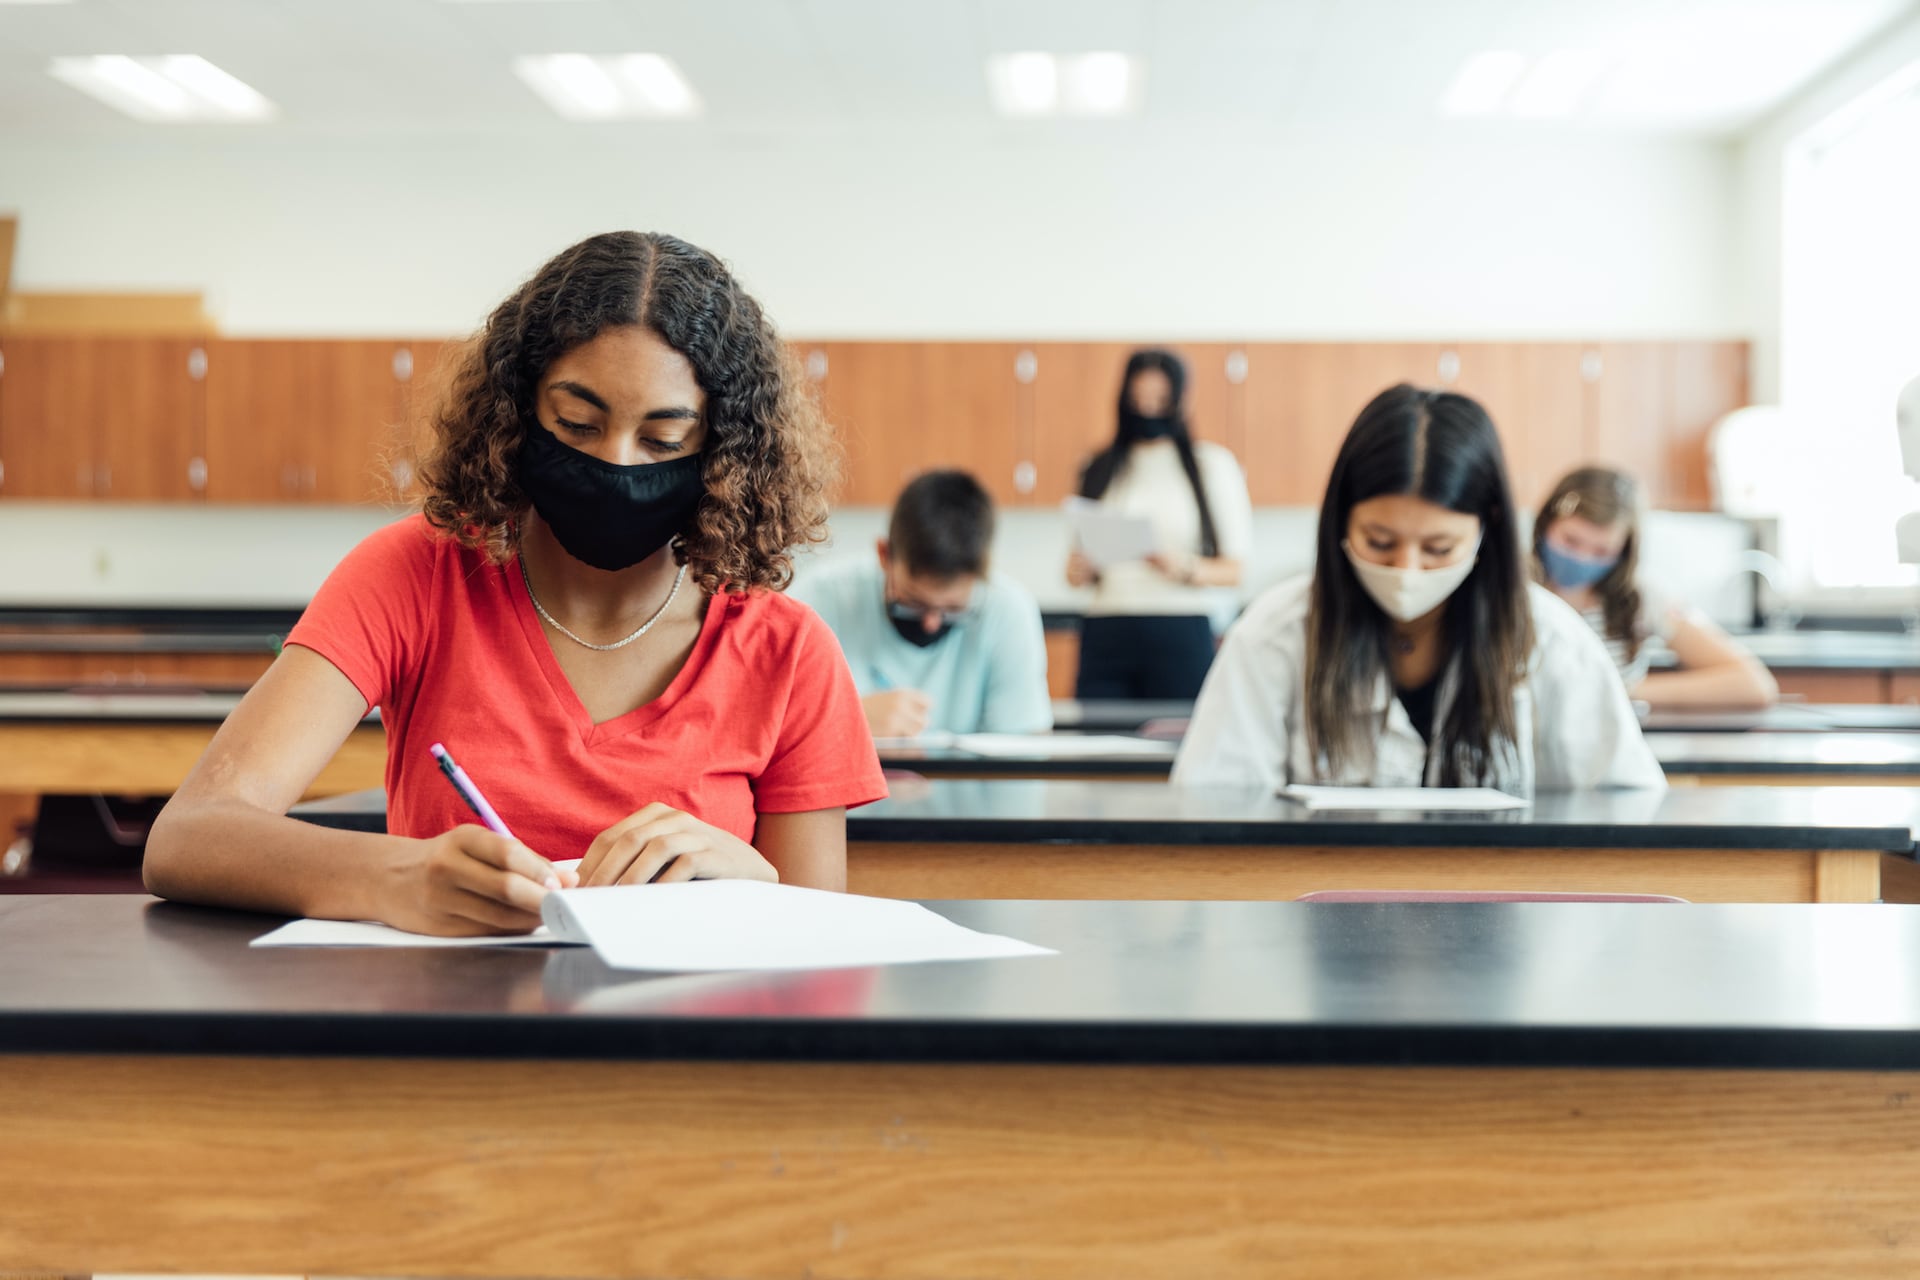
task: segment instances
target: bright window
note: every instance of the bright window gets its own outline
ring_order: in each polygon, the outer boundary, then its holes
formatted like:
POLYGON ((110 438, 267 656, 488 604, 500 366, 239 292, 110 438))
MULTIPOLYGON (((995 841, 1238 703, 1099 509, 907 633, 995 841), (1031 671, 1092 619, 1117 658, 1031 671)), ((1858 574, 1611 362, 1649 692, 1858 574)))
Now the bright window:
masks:
POLYGON ((1781 550, 1795 576, 1821 594, 1868 597, 1916 582, 1915 569, 1898 564, 1892 527, 1901 514, 1920 509, 1920 486, 1902 474, 1894 411, 1902 386, 1920 374, 1920 63, 1793 140, 1787 152, 1783 244, 1782 404, 1806 446, 1786 461, 1797 472, 1788 507, 1781 514, 1781 550))

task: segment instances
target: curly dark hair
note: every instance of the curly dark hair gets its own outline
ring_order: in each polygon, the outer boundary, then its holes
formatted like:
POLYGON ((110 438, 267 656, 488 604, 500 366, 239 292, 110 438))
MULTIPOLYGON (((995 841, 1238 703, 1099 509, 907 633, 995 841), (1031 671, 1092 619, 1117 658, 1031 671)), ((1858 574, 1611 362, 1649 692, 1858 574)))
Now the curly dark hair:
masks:
POLYGON ((593 236, 556 255, 501 304, 459 352, 444 397, 432 419, 434 442, 420 468, 424 514, 432 525, 501 562, 516 554, 529 501, 517 482, 516 462, 526 431, 539 429, 533 404, 540 379, 555 358, 612 327, 642 324, 687 358, 706 397, 705 496, 674 552, 704 591, 784 588, 791 579, 793 548, 822 540, 839 459, 832 431, 797 364, 760 308, 715 255, 669 235, 620 231, 593 236))

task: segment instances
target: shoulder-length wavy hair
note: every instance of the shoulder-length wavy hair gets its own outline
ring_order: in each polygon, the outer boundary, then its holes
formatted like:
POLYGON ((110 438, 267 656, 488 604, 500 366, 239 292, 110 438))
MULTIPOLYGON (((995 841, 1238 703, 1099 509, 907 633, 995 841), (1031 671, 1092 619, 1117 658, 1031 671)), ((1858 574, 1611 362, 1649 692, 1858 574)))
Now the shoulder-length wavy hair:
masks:
POLYGON ((447 392, 432 421, 435 440, 421 468, 424 514, 433 525, 500 562, 516 554, 530 501, 517 483, 516 462, 526 432, 539 429, 534 398, 541 378, 554 359, 612 327, 642 324, 687 358, 705 395, 704 498, 674 552, 705 591, 783 588, 791 578, 793 548, 823 539, 838 459, 831 429, 770 321, 715 255, 669 235, 623 231, 596 235, 556 255, 501 304, 460 353, 447 392))
POLYGON ((1617 563, 1593 588, 1599 601, 1607 637, 1625 643, 1630 660, 1636 658, 1647 637, 1642 621, 1642 595, 1638 585, 1638 571, 1641 518, 1644 504, 1639 484, 1624 472, 1590 465, 1569 473, 1557 485, 1542 506, 1534 523, 1532 568, 1536 581, 1548 583, 1540 555, 1552 523, 1563 518, 1577 515, 1604 529, 1624 524, 1627 535, 1617 563))
POLYGON ((1165 414, 1172 420, 1171 439, 1194 496, 1200 527, 1200 555, 1211 558, 1219 554, 1218 536, 1208 496, 1200 473, 1185 408, 1186 365, 1177 353, 1166 349, 1150 348, 1133 351, 1125 366, 1118 395, 1116 433, 1111 443, 1092 458, 1081 473, 1079 495, 1094 501, 1102 498, 1124 467, 1133 446, 1142 439, 1142 416, 1132 398, 1134 379, 1142 372, 1155 369, 1165 375, 1170 385, 1170 402, 1165 414))
POLYGON ((1363 589, 1343 549, 1353 506, 1374 497, 1407 494, 1481 520, 1481 540, 1476 565, 1445 606, 1442 635, 1448 665, 1458 681, 1432 748, 1440 754, 1440 782, 1446 786, 1480 785, 1490 780, 1499 744, 1517 741, 1515 689, 1524 680, 1533 645, 1532 617, 1508 478, 1495 426, 1479 403, 1463 395, 1402 385, 1385 390, 1363 409, 1338 452, 1321 509, 1307 633, 1305 725, 1310 748, 1335 768, 1366 756, 1378 733, 1373 694, 1389 668, 1390 620, 1363 589))

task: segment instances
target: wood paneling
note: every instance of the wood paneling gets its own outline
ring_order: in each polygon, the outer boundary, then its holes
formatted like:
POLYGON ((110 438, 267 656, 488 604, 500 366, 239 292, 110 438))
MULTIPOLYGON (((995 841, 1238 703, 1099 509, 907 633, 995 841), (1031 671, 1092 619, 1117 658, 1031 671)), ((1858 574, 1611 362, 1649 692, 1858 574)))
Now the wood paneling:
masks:
POLYGON ((1057 699, 1068 699, 1075 697, 1080 641, 1079 631, 1050 629, 1045 632, 1048 682, 1050 696, 1057 699))
POLYGON ((1573 343, 1463 343, 1451 349, 1460 362, 1452 389, 1473 397, 1486 408, 1501 436, 1515 500, 1523 511, 1534 511, 1564 473, 1590 460, 1593 450, 1587 384, 1580 371, 1584 347, 1573 343))
POLYGON ((1339 446, 1362 408, 1382 390, 1402 381, 1430 386, 1438 384, 1438 359, 1444 348, 1436 344, 1256 343, 1247 346, 1245 467, 1254 504, 1319 506, 1339 446))
POLYGON ((1598 344, 1599 372, 1593 391, 1594 455, 1597 461, 1627 470, 1641 479, 1651 505, 1671 509, 1708 509, 1711 499, 1706 450, 1708 431, 1719 418, 1748 402, 1747 344, 1734 342, 1636 342, 1598 344))
POLYGON ((1016 487, 1017 470, 1026 453, 1022 443, 1029 437, 1033 399, 1031 387, 1015 378, 1015 362, 1019 348, 1010 343, 933 343, 919 347, 919 407, 922 459, 908 470, 915 472, 932 468, 959 468, 973 473, 998 503, 1009 504, 1025 498, 1016 487))
POLYGON ((387 501, 393 496, 390 468, 405 451, 406 392, 394 360, 405 344, 386 341, 314 341, 222 340, 210 344, 207 423, 208 496, 212 501, 349 503, 387 501))
POLYGON ((846 457, 847 474, 840 501, 849 505, 889 507, 905 481, 923 466, 925 425, 920 415, 919 371, 915 348, 909 344, 873 343, 818 343, 805 346, 810 367, 823 371, 817 379, 823 407, 837 429, 846 457))
MULTIPOLYGON (((1055 1280, 1331 1276, 1404 1280, 1913 1275, 1912 1190, 1920 1159, 1905 1113, 1920 1087, 1915 1073, 1748 1070, 775 1062, 594 1062, 17 1055, 7 1062, 8 1140, 0 1146, 0 1251, 12 1269, 72 1273, 682 1276, 1055 1280), (563 1216, 529 1208, 528 1188, 576 1188, 563 1216)), ((525 999, 538 1007, 546 956, 524 949, 485 959, 524 976, 525 999)), ((363 958, 342 954, 329 970, 345 978, 363 958)), ((154 946, 168 946, 165 919, 154 918, 154 946)))
POLYGON ((1882 671, 1839 671, 1773 670, 1781 694, 1815 704, 1880 704, 1891 700, 1891 673, 1882 671))
POLYGON ((392 500, 405 503, 418 497, 418 471, 420 462, 430 454, 434 438, 433 420, 442 407, 466 344, 459 340, 412 340, 405 345, 408 355, 403 391, 404 427, 394 460, 388 470, 392 500))
POLYGON ((1845 901, 1871 901, 1861 864, 1843 855, 1840 869, 1821 870, 1834 857, 1853 851, 1666 849, 1470 848, 1201 846, 920 843, 854 840, 847 846, 849 891, 872 896, 926 899, 1250 900, 1283 902, 1317 890, 1344 888, 1409 888, 1669 894, 1697 902, 1760 903, 1815 902, 1822 885, 1845 901))
MULTIPOLYGON (((84 722, 38 723, 0 721, 0 794, 103 793, 167 795, 176 789, 203 753, 220 725, 84 722)), ((382 786, 386 757, 384 733, 378 725, 363 725, 355 729, 338 752, 304 793, 308 799, 382 786)))
POLYGON ((150 685, 219 688, 250 687, 270 666, 274 655, 265 653, 134 653, 0 652, 0 686, 47 685, 150 685))
POLYGON ((11 337, 0 346, 6 362, 0 381, 0 495, 19 498, 86 498, 135 501, 184 500, 196 498, 192 465, 201 454, 205 411, 205 383, 193 376, 195 340, 166 338, 11 337))

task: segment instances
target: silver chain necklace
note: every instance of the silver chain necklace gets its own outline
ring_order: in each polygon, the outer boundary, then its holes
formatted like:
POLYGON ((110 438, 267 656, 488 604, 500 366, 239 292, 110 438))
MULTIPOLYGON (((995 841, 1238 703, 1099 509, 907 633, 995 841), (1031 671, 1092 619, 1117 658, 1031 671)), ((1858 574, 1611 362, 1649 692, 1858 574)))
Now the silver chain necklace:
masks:
POLYGON ((561 624, 543 607, 533 589, 522 558, 520 562, 521 575, 531 602, 541 618, 566 638, 587 649, 602 652, 618 650, 640 639, 664 616, 676 597, 687 571, 687 564, 681 564, 668 597, 657 612, 636 630, 622 639, 608 644, 598 644, 587 641, 561 624))

